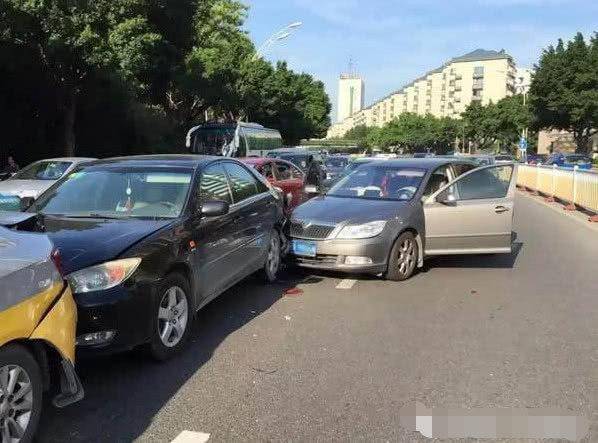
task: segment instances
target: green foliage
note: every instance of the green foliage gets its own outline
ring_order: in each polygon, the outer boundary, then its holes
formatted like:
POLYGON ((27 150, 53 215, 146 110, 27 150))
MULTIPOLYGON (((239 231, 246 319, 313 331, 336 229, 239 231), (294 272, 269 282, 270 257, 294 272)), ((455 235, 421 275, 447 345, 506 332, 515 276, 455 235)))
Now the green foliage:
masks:
POLYGON ((537 129, 550 128, 570 131, 574 136, 579 152, 589 153, 591 146, 591 138, 596 132, 598 128, 598 34, 594 34, 587 43, 579 32, 573 39, 566 44, 560 39, 556 46, 550 46, 543 52, 532 81, 530 92, 532 109, 534 114, 534 125, 537 129))
POLYGON ((460 122, 449 118, 438 118, 429 114, 424 116, 413 113, 403 113, 381 128, 373 128, 366 136, 366 146, 371 147, 375 146, 385 148, 393 147, 405 152, 425 152, 429 150, 440 154, 451 150, 459 132, 460 122))
POLYGON ((476 149, 483 150, 495 149, 500 150, 514 150, 523 130, 529 126, 531 121, 531 115, 528 104, 524 105, 523 96, 517 95, 502 99, 497 104, 491 103, 483 107, 479 102, 472 102, 462 114, 463 123, 462 132, 466 140, 471 141, 476 149))
POLYGON ((255 47, 242 27, 248 10, 241 1, 232 0, 0 0, 0 71, 3 75, 2 89, 8 93, 0 102, 3 114, 10 109, 17 117, 3 125, 5 137, 15 146, 31 143, 37 147, 37 153, 29 153, 27 160, 48 155, 49 151, 93 155, 155 151, 168 146, 181 146, 186 130, 207 118, 223 120, 240 119, 255 121, 279 129, 288 143, 295 143, 304 138, 324 136, 329 124, 330 103, 322 84, 306 74, 294 73, 282 62, 275 66, 255 56, 255 47), (102 139, 111 144, 109 148, 97 146, 102 139), (30 134, 16 134, 24 127, 29 128, 30 134), (95 121, 103 136, 89 123, 95 121))

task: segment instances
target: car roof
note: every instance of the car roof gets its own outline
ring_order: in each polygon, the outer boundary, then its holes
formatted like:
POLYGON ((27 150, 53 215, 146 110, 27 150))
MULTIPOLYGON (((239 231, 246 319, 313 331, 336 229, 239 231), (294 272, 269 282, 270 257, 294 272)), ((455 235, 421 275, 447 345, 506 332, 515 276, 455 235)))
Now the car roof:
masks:
POLYGON ((41 159, 36 162, 71 162, 76 163, 92 161, 97 160, 97 158, 77 157, 58 157, 56 158, 41 159))
POLYGON ((405 158, 389 159, 379 162, 374 162, 385 167, 391 166, 402 167, 415 168, 431 170, 444 165, 458 163, 469 163, 473 164, 473 162, 463 159, 457 159, 439 158, 431 157, 429 158, 405 158))
MULTIPOLYGON (((138 167, 149 166, 153 167, 157 166, 172 167, 187 167, 195 169, 216 160, 223 159, 224 157, 202 155, 180 154, 161 154, 157 155, 145 155, 109 158, 91 162, 89 166, 127 166, 138 167)), ((233 160, 231 158, 226 159, 233 160)))

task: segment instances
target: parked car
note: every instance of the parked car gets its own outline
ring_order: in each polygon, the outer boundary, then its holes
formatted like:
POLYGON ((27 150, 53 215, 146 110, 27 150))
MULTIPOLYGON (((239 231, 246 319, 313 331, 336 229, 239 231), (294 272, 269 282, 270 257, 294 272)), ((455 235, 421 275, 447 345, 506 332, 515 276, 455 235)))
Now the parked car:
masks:
POLYGON ((334 179, 325 181, 322 185, 319 191, 320 194, 323 194, 329 191, 336 183, 359 167, 366 164, 376 161, 385 161, 390 159, 386 157, 360 157, 350 161, 340 175, 334 179))
POLYGON ((4 181, 0 182, 0 194, 7 195, 16 195, 22 198, 27 197, 35 199, 57 181, 64 177, 80 164, 95 160, 92 158, 64 157, 37 161, 25 167, 4 181))
POLYGON ((530 153, 527 156, 526 160, 528 164, 537 165, 544 164, 548 158, 548 155, 544 154, 540 154, 530 153))
POLYGON ((297 206, 302 203, 305 199, 304 187, 305 183, 305 175, 300 169, 290 162, 278 158, 256 157, 249 157, 240 159, 243 163, 254 168, 259 173, 267 179, 270 184, 276 188, 280 189, 284 197, 285 206, 285 210, 288 214, 297 206))
POLYGON ((544 165, 556 165, 560 167, 573 169, 576 165, 580 169, 585 169, 592 170, 592 162, 591 158, 586 155, 581 154, 569 153, 552 153, 545 162, 544 165))
POLYGON ((53 404, 57 407, 64 407, 81 399, 85 393, 74 369, 75 349, 76 307, 70 290, 59 271, 60 265, 59 257, 51 242, 45 235, 18 232, 0 227, 0 442, 30 442, 35 434, 43 408, 45 394, 50 390, 54 391, 53 404))
POLYGON ((188 338, 191 323, 196 312, 228 288, 258 270, 268 282, 276 279, 280 261, 280 223, 283 217, 283 204, 280 195, 258 174, 236 160, 226 157, 158 155, 118 158, 98 161, 79 167, 64 180, 40 196, 27 213, 13 214, 11 224, 18 229, 37 229, 45 231, 62 254, 64 271, 75 295, 79 314, 77 338, 78 350, 89 353, 123 351, 143 344, 156 359, 166 359, 181 348, 188 338))
POLYGON ((325 159, 324 163, 326 174, 325 181, 335 180, 342 175, 345 169, 351 161, 349 156, 342 156, 339 155, 335 156, 330 156, 325 159))
POLYGON ((494 156, 494 162, 495 164, 504 163, 508 163, 515 162, 516 160, 514 156, 510 154, 499 154, 494 156))
POLYGON ((294 258, 297 265, 308 268, 333 270, 354 273, 382 274, 388 280, 404 280, 410 277, 427 256, 450 254, 510 253, 516 171, 514 163, 479 167, 469 161, 427 158, 423 159, 401 159, 369 163, 358 168, 339 182, 324 196, 315 198, 298 207, 291 216, 290 233, 294 258))

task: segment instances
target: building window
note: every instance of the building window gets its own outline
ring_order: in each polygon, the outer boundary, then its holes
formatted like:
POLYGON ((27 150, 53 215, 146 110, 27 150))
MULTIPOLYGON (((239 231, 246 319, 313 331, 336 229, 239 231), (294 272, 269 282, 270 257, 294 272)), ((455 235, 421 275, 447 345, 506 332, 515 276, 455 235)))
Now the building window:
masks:
POLYGON ((475 66, 474 69, 473 77, 476 78, 480 78, 484 77, 484 66, 475 66))

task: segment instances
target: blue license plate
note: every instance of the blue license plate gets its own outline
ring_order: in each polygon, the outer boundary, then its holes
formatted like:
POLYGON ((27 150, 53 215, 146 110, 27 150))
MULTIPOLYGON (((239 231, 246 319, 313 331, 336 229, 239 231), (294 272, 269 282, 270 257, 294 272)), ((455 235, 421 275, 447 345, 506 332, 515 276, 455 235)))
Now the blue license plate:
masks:
POLYGON ((306 241, 298 240, 292 240, 292 250, 294 254, 300 256, 315 257, 317 249, 315 243, 306 241))

